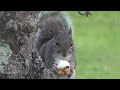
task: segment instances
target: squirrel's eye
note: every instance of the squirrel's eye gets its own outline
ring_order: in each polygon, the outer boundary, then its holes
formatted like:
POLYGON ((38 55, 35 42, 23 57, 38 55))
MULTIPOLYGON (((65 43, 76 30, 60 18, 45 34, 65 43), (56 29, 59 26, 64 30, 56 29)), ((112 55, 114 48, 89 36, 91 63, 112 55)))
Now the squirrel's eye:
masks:
POLYGON ((70 45, 73 46, 73 44, 70 45))
POLYGON ((59 46, 59 43, 57 41, 56 46, 59 46))

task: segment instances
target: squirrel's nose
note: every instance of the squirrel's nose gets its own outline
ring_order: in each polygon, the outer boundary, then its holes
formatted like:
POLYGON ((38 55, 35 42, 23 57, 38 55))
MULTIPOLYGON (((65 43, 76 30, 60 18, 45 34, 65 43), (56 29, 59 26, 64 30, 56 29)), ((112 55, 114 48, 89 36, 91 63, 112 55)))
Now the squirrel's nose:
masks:
POLYGON ((66 57, 68 55, 65 53, 63 53, 63 57, 66 57))

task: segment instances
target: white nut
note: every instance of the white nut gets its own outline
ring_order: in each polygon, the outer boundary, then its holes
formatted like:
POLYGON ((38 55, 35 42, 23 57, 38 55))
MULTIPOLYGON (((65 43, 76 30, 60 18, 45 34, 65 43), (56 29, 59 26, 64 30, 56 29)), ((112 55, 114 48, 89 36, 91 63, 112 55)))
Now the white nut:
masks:
POLYGON ((64 60, 58 60, 57 63, 57 67, 58 69, 63 68, 70 67, 70 63, 68 61, 64 60))

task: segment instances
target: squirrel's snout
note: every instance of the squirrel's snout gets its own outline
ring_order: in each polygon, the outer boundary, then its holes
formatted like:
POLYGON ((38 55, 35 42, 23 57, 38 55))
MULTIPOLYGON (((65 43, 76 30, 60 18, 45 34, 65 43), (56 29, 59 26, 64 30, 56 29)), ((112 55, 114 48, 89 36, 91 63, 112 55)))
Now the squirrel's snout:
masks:
POLYGON ((63 52, 63 57, 66 57, 67 55, 67 53, 63 52))
POLYGON ((63 54, 63 57, 66 57, 66 54, 63 54))

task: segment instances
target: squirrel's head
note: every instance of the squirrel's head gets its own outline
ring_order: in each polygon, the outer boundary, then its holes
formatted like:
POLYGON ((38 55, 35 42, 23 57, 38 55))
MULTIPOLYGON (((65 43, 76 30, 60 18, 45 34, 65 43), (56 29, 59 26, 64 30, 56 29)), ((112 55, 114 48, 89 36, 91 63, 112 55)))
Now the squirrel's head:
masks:
POLYGON ((73 45, 72 34, 71 36, 72 32, 71 27, 70 30, 69 30, 65 32, 61 31, 56 34, 54 38, 55 42, 53 43, 55 52, 56 53, 64 57, 68 56, 72 51, 73 45))

